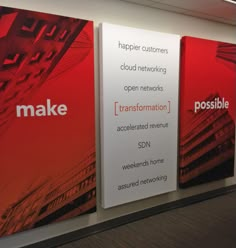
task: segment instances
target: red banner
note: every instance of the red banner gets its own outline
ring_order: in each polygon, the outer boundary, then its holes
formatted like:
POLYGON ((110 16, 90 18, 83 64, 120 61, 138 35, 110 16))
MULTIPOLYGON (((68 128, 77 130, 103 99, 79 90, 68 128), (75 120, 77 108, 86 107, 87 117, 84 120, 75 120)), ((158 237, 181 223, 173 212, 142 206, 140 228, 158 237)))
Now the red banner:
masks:
POLYGON ((179 181, 180 187, 186 187, 224 178, 234 175, 235 132, 236 66, 236 45, 227 43, 190 37, 183 37, 182 42, 181 69, 180 102, 180 173, 179 181))
POLYGON ((93 22, 85 20, 10 8, 0 7, 0 147, 0 193, 1 197, 0 210, 0 236, 11 234, 94 211, 96 207, 95 146, 94 95, 94 63, 93 22))

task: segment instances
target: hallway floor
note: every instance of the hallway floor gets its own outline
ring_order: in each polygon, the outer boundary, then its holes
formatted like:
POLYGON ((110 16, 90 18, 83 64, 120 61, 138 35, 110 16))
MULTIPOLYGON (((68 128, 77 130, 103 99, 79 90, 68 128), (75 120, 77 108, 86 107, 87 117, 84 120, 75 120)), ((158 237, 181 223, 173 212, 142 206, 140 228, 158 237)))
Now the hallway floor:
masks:
POLYGON ((211 199, 185 207, 176 209, 134 222, 106 231, 84 238, 75 242, 60 246, 57 248, 236 248, 236 191, 216 198, 211 199))

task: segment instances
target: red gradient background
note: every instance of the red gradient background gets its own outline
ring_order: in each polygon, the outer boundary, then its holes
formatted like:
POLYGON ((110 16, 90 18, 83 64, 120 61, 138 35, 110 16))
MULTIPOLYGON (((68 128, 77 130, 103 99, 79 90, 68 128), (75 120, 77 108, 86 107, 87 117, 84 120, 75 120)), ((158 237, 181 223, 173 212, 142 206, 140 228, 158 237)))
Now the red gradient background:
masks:
POLYGON ((236 102, 235 98, 236 84, 236 65, 225 62, 217 57, 217 47, 222 42, 191 37, 183 37, 182 42, 181 83, 181 118, 184 117, 187 110, 194 109, 194 101, 202 101, 207 98, 210 94, 218 92, 223 97, 230 102, 229 111, 234 120, 235 114, 235 106, 236 102))
POLYGON ((236 45, 222 42, 191 37, 183 37, 181 42, 182 46, 181 57, 180 99, 180 161, 179 165, 180 169, 180 187, 187 187, 232 176, 234 175, 235 140, 236 81, 236 45), (229 108, 216 110, 212 109, 199 110, 198 112, 194 112, 194 106, 195 102, 207 101, 215 99, 217 97, 229 102, 229 108))
MULTIPOLYGON (((15 202, 37 185, 50 177, 51 181, 80 162, 88 152, 95 147, 94 93, 94 62, 93 39, 93 23, 90 21, 85 21, 86 23, 75 39, 70 41, 71 43, 66 49, 66 51, 54 67, 53 70, 42 76, 43 82, 42 81, 18 102, 16 98, 11 105, 11 109, 14 110, 17 104, 31 105, 35 106, 39 104, 46 105, 46 100, 51 99, 51 104, 64 104, 68 107, 67 115, 63 116, 35 117, 27 117, 15 118, 15 111, 8 115, 7 124, 0 127, 0 170, 0 217, 9 206, 9 205, 15 202)), ((47 19, 50 24, 50 17, 54 24, 57 16, 34 12, 4 8, 5 11, 11 10, 14 15, 29 15, 43 19, 47 19)), ((57 46, 48 41, 48 45, 44 45, 40 40, 23 49, 30 51, 35 50, 46 51, 57 46)), ((10 53, 14 46, 14 42, 21 42, 16 32, 16 40, 11 40, 6 50, 1 49, 0 53, 10 53)), ((4 25, 11 26, 11 18, 8 23, 4 20, 5 14, 1 14, 0 25, 1 33, 4 33, 4 25)), ((1 102, 7 99, 9 92, 15 90, 13 85, 10 90, 0 91, 1 102)), ((0 70, 0 79, 5 78, 6 74, 5 70, 0 70)), ((71 18, 71 23, 75 23, 76 19, 71 18)), ((33 66, 32 71, 41 67, 33 66)), ((13 78, 17 75, 11 72, 13 78)), ((24 70, 24 64, 20 70, 24 70)), ((21 74, 18 69, 17 73, 21 74)))

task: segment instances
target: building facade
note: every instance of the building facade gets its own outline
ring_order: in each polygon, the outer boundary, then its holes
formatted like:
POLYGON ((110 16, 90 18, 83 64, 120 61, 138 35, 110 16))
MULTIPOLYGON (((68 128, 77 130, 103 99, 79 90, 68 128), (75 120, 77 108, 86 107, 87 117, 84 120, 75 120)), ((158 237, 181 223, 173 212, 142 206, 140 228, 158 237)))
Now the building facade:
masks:
POLYGON ((95 211, 96 207, 96 179, 95 151, 93 148, 93 151, 75 166, 63 174, 52 180, 50 179, 35 187, 28 193, 22 196, 18 201, 11 204, 1 217, 0 236, 10 235, 17 232, 34 228, 43 225, 48 224, 66 219, 87 213, 95 211))
MULTIPOLYGON (((180 139, 180 187, 189 186, 205 182, 228 177, 234 175, 234 163, 235 141, 235 125, 234 121, 229 114, 227 109, 209 109, 196 112, 198 113, 189 112, 189 118, 185 126, 185 128, 180 139)), ((212 94, 204 101, 214 101, 214 99, 219 98, 219 94, 212 94)))

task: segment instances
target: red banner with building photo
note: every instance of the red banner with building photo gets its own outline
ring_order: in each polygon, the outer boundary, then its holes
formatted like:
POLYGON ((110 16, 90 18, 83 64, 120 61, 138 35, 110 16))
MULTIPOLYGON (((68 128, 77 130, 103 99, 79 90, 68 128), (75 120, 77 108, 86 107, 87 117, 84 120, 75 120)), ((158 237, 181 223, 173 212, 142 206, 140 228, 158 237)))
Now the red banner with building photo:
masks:
POLYGON ((236 80, 236 45, 227 43, 190 37, 182 37, 181 71, 180 100, 180 158, 179 183, 180 187, 187 187, 203 183, 234 176, 235 143, 236 80))
POLYGON ((94 94, 94 59, 93 22, 80 19, 35 12, 4 7, 0 7, 0 197, 0 237, 4 236, 95 211, 96 207, 95 145, 94 94))

